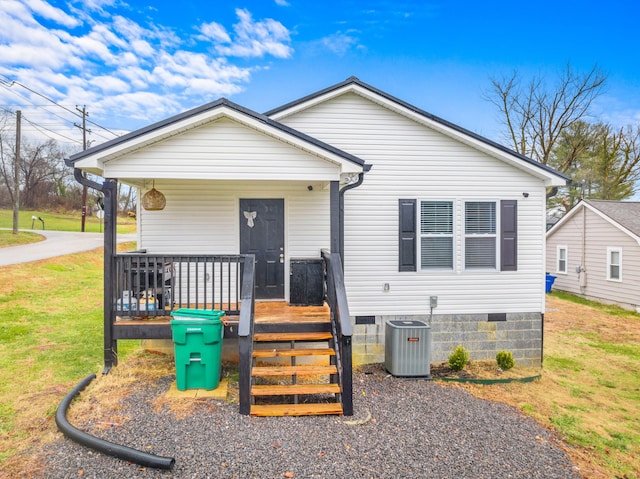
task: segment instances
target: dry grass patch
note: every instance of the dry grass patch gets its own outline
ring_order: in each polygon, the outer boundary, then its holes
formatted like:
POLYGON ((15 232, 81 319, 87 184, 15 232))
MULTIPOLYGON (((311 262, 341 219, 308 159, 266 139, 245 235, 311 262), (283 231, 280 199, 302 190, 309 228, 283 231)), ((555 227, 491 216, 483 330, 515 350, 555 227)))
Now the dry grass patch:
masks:
POLYGON ((67 417, 72 424, 92 423, 105 424, 121 424, 131 419, 121 414, 122 402, 131 395, 137 389, 144 388, 146 384, 152 383, 173 373, 174 368, 173 359, 167 356, 147 353, 143 351, 138 351, 127 358, 126 363, 111 369, 108 375, 98 375, 79 396, 70 409, 67 417))
POLYGON ((14 235, 12 231, 0 230, 0 248, 5 247, 34 243, 42 241, 46 238, 39 234, 28 232, 17 232, 19 233, 14 235))
POLYGON ((567 443, 566 450, 574 462, 579 466, 584 477, 595 478, 640 478, 640 358, 640 315, 617 310, 612 314, 611 308, 599 308, 563 300, 552 296, 547 299, 547 312, 545 316, 545 334, 544 367, 541 379, 532 383, 484 386, 470 385, 464 386, 477 396, 510 404, 557 432, 567 443))

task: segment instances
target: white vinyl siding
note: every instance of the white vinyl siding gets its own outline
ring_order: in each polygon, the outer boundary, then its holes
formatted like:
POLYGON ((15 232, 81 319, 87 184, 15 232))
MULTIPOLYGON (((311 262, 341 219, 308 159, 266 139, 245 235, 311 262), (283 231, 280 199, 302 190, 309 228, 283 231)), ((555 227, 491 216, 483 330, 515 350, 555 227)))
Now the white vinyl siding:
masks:
POLYGON ((270 136, 228 119, 221 119, 159 142, 129 154, 124 158, 119 158, 105 162, 104 169, 104 176, 118 178, 167 178, 178 179, 245 180, 299 180, 322 181, 338 180, 340 171, 339 166, 270 136))
POLYGON ((467 201, 465 204, 465 269, 496 269, 497 249, 497 231, 496 202, 467 201))
MULTIPOLYGON (((168 202, 164 211, 144 211, 139 222, 139 239, 138 248, 144 248, 151 254, 237 254, 239 250, 239 225, 240 217, 239 202, 241 198, 283 198, 285 206, 285 267, 292 258, 319 258, 321 249, 329 249, 330 215, 329 194, 321 183, 295 182, 245 182, 223 181, 163 181, 156 181, 156 188, 164 193, 168 202), (309 185, 313 186, 312 191, 308 190, 309 185)), ((289 270, 285 268, 285 295, 289 290, 289 270)))
POLYGON ((452 270, 454 262, 454 249, 453 245, 454 237, 454 230, 453 226, 454 218, 454 206, 452 201, 420 201, 420 216, 419 220, 420 228, 420 263, 421 269, 443 269, 452 270))
POLYGON ((429 295, 439 296, 437 314, 472 314, 495 311, 499 307, 501 312, 539 312, 544 310, 544 276, 545 188, 542 181, 525 172, 355 94, 346 94, 280 120, 286 124, 355 155, 373 166, 365 175, 362 185, 345 193, 345 279, 351 315, 422 314, 429 311, 429 295), (473 199, 479 201, 518 200, 518 270, 502 273, 492 270, 464 270, 462 234, 458 233, 454 239, 455 261, 451 271, 419 270, 416 275, 398 271, 399 242, 398 237, 399 225, 398 202, 400 198, 433 199, 452 199, 454 203, 454 231, 464 232, 463 199, 473 199), (530 193, 527 199, 523 198, 522 192, 530 193), (387 282, 390 290, 383 290, 387 282))
POLYGON ((622 281, 622 249, 618 247, 607 247, 607 280, 614 281, 622 281))

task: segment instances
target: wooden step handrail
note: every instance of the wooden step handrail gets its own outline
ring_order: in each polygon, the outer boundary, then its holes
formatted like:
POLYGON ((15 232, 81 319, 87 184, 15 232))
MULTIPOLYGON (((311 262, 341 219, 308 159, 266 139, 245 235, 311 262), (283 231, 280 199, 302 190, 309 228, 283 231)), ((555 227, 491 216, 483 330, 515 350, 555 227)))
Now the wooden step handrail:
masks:
POLYGON ((326 278, 326 299, 331 311, 331 320, 336 350, 336 359, 338 371, 338 381, 341 387, 341 398, 343 414, 349 416, 353 415, 352 355, 352 330, 341 259, 339 254, 322 250, 322 257, 325 262, 326 278))
POLYGON ((247 255, 244 262, 243 274, 241 290, 241 304, 238 331, 239 353, 239 413, 247 416, 250 412, 251 404, 251 387, 253 340, 255 305, 254 289, 255 285, 255 255, 247 255))

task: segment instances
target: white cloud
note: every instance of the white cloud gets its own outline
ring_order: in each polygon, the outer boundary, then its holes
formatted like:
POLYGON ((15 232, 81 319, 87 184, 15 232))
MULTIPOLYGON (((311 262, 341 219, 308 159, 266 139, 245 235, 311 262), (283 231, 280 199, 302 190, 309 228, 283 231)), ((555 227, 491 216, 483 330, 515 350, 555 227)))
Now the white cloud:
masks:
POLYGON ((224 59, 212 59, 203 54, 182 51, 172 55, 164 54, 158 61, 158 65, 153 70, 153 77, 160 83, 167 86, 181 88, 187 93, 211 95, 212 91, 218 94, 229 94, 238 93, 241 89, 233 83, 248 80, 250 70, 229 65, 224 59))
POLYGON ((64 26, 73 28, 79 25, 79 21, 78 20, 59 9, 42 0, 23 0, 35 14, 64 26))
MULTIPOLYGON (((201 23, 192 38, 161 24, 147 24, 148 16, 140 21, 127 4, 119 0, 69 0, 62 2, 39 0, 0 0, 0 78, 16 81, 47 96, 60 104, 86 104, 93 120, 118 129, 132 129, 222 96, 230 96, 241 92, 254 71, 266 68, 258 59, 268 56, 287 59, 292 53, 290 33, 284 25, 273 19, 254 20, 249 10, 236 10, 237 20, 235 25, 226 26, 215 21, 201 23), (242 56, 242 66, 232 60, 242 56), (209 52, 202 50, 208 46, 209 52)), ((16 84, 9 89, 0 87, 0 104, 9 107, 31 101, 36 106, 44 101, 16 84), (13 90, 19 90, 24 98, 19 98, 13 90)), ((34 109, 34 115, 42 111, 34 109)))
POLYGON ((131 118, 148 123, 150 118, 161 119, 169 115, 168 114, 177 112, 183 109, 183 105, 173 97, 157 93, 146 91, 140 91, 120 95, 106 96, 100 105, 105 111, 116 111, 120 112, 118 116, 112 119, 112 127, 126 129, 127 125, 119 124, 124 118, 131 118))
POLYGON ((130 84, 117 77, 106 75, 99 75, 91 78, 91 86, 98 90, 100 90, 106 94, 119 94, 130 91, 130 84))
MULTIPOLYGON (((154 52, 154 48, 145 40, 135 40, 130 42, 133 52, 144 57, 152 57, 154 52)), ((126 52, 129 53, 131 52, 126 52)))
POLYGON ((199 31, 203 34, 198 38, 213 40, 211 41, 222 43, 231 43, 231 39, 226 30, 223 26, 215 22, 211 22, 200 25, 199 31))
POLYGON ((365 48, 359 44, 358 38, 354 35, 354 31, 343 32, 339 31, 321 39, 316 43, 326 49, 340 56, 344 55, 349 51, 355 48, 361 49, 365 48))
POLYGON ((280 6, 290 6, 290 3, 286 0, 275 0, 275 3, 280 6))
POLYGON ((234 25, 235 38, 230 42, 226 41, 221 43, 231 43, 227 45, 218 44, 214 47, 220 55, 226 56, 247 57, 261 57, 268 54, 280 58, 288 58, 294 52, 290 45, 290 34, 288 29, 278 21, 271 19, 255 22, 247 9, 237 9, 236 14, 240 21, 234 25))

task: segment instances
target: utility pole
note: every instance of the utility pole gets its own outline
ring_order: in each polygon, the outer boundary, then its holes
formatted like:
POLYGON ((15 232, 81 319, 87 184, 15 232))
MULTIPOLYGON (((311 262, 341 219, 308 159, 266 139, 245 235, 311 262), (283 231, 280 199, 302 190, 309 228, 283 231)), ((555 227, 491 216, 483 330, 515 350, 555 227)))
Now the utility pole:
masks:
MULTIPOLYGON (((82 129, 83 137, 83 150, 87 150, 87 144, 86 135, 87 131, 86 126, 86 117, 89 115, 86 111, 86 105, 81 109, 76 106, 76 110, 82 114, 82 126, 74 123, 74 127, 75 126, 82 129)), ((85 185, 83 185, 82 198, 81 226, 81 232, 85 232, 85 228, 87 208, 87 203, 88 187, 85 185)))
POLYGON ((16 110, 16 149, 14 163, 14 194, 13 217, 13 229, 12 233, 18 235, 19 226, 20 182, 20 165, 21 135, 21 110, 16 110))

